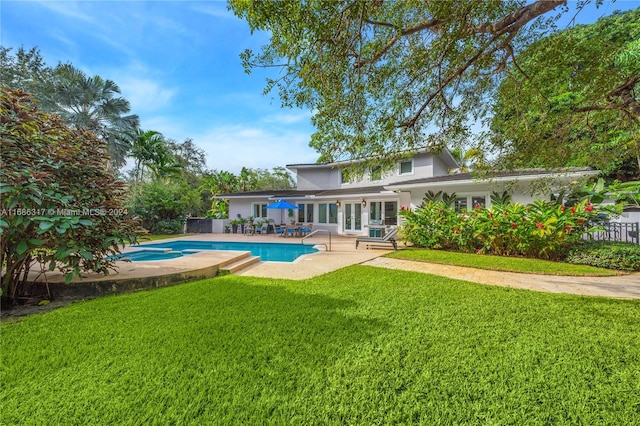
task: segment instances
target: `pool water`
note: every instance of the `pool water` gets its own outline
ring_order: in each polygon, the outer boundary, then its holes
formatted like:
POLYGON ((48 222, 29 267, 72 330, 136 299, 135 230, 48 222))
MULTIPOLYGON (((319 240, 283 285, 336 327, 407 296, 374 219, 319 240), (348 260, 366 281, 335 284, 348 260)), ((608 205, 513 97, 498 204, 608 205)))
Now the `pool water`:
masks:
POLYGON ((177 251, 146 250, 143 249, 130 252, 123 253, 117 256, 119 260, 142 261, 146 261, 167 260, 177 258, 192 253, 184 253, 177 251))
POLYGON ((196 241, 172 241, 170 242, 163 242, 140 245, 141 248, 157 248, 170 249, 174 252, 181 252, 187 250, 225 250, 250 251, 253 256, 259 256, 262 261, 271 261, 292 262, 300 256, 317 252, 318 250, 309 245, 297 244, 275 243, 256 243, 234 242, 196 241))

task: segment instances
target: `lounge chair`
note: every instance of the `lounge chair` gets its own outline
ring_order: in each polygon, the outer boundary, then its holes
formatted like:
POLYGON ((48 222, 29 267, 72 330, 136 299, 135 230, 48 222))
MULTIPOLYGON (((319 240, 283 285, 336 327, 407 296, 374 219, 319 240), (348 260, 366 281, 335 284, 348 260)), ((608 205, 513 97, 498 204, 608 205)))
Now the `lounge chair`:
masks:
POLYGON ((397 232, 397 228, 393 228, 387 232, 383 237, 358 237, 356 240, 356 250, 358 247, 359 243, 363 242, 364 243, 368 243, 383 244, 388 243, 393 245, 394 250, 397 250, 397 243, 396 238, 397 232))

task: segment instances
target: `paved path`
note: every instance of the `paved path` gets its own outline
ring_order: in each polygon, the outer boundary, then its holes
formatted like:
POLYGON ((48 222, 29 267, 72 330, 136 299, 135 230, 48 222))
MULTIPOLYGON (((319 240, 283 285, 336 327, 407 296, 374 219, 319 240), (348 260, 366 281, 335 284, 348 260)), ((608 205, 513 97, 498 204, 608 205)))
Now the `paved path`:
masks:
POLYGON ((449 277, 479 283, 556 293, 566 293, 591 296, 602 296, 626 299, 640 299, 640 273, 609 277, 578 277, 528 274, 492 271, 472 268, 379 257, 362 263, 365 265, 420 272, 449 277))

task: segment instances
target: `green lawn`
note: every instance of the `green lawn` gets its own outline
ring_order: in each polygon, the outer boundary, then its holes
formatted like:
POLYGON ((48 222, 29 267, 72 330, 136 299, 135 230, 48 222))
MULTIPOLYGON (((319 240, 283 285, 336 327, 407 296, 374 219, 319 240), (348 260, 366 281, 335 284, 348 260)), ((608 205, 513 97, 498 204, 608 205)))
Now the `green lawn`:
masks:
POLYGON ((409 248, 391 253, 386 256, 393 258, 471 267, 490 270, 525 273, 572 276, 615 276, 617 271, 585 265, 579 265, 535 259, 471 254, 473 253, 463 253, 440 250, 420 249, 409 248))
POLYGON ((73 304, 55 311, 1 324, 1 412, 3 424, 297 424, 358 425, 381 424, 579 424, 640 425, 640 302, 542 293, 473 284, 435 276, 363 266, 352 266, 311 280, 294 281, 228 276, 161 289, 73 304))

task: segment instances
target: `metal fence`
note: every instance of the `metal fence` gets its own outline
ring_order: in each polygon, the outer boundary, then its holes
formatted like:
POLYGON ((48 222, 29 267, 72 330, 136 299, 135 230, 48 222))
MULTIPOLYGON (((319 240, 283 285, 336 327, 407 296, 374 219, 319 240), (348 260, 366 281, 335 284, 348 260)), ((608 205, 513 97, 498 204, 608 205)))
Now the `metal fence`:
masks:
POLYGON ((640 244, 640 223, 636 222, 635 223, 629 222, 610 222, 603 225, 604 231, 587 234, 585 237, 596 241, 612 241, 627 242, 636 244, 640 244))

